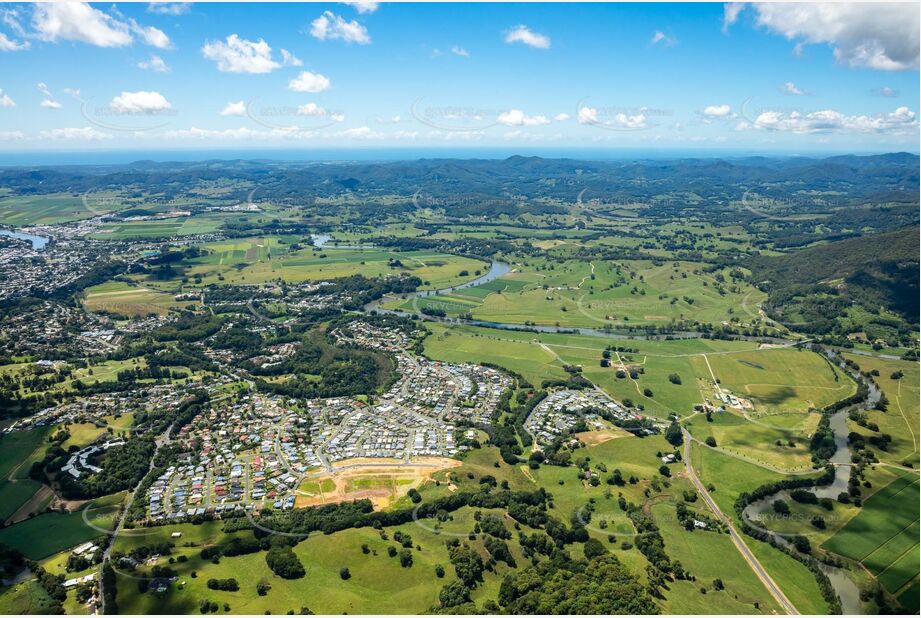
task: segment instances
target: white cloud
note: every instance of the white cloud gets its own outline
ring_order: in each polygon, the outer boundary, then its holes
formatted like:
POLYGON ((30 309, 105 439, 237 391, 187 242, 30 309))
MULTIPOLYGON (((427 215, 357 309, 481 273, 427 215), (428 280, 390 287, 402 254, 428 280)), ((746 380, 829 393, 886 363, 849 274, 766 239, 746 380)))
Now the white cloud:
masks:
POLYGON ((838 62, 856 67, 865 67, 881 70, 906 70, 918 68, 921 43, 920 5, 916 3, 757 3, 753 5, 757 15, 756 24, 801 44, 827 44, 833 47, 838 62))
POLYGON ((121 94, 113 98, 108 107, 115 112, 126 114, 135 114, 164 112, 171 109, 171 105, 159 92, 151 91, 145 91, 129 92, 123 91, 121 94))
POLYGON ((331 87, 331 82, 327 77, 321 74, 304 71, 296 78, 289 81, 288 88, 293 91, 298 92, 303 92, 316 93, 324 91, 331 87))
POLYGON ((528 116, 521 110, 514 109, 500 113, 497 119, 498 123, 508 126, 536 126, 549 124, 550 121, 544 116, 528 116))
POLYGON ((235 73, 260 74, 268 73, 282 66, 271 57, 271 47, 261 38, 255 42, 240 38, 237 34, 232 34, 227 37, 225 42, 220 41, 208 42, 202 47, 202 52, 205 58, 215 61, 219 71, 235 73))
POLYGON ((297 112, 298 115, 315 117, 321 117, 326 115, 326 110, 315 103, 311 102, 298 107, 297 112))
POLYGON ((727 32, 729 27, 734 24, 737 20, 741 11, 745 8, 746 4, 741 2, 730 2, 725 4, 724 3, 723 32, 727 32))
POLYGON ((570 118, 569 114, 565 113, 560 113, 554 116, 554 120, 561 122, 564 121, 568 120, 570 118))
POLYGON ((282 57, 282 66, 294 66, 298 67, 303 65, 303 62, 292 53, 285 49, 279 49, 282 57))
MULTIPOLYGON (((71 1, 35 4, 32 16, 32 24, 37 38, 44 41, 56 42, 62 40, 82 42, 101 47, 123 47, 131 44, 134 40, 132 33, 141 38, 146 44, 161 48, 169 48, 171 44, 169 37, 158 28, 143 26, 133 19, 125 21, 91 6, 87 3, 71 1)), ((7 23, 16 22, 17 18, 7 13, 4 18, 7 23)), ((121 16, 114 8, 116 15, 121 16)))
POLYGON ((149 2, 147 8, 148 12, 164 15, 169 15, 176 16, 188 13, 191 9, 191 2, 149 2))
POLYGON ((830 133, 834 132, 853 133, 877 133, 902 134, 915 133, 919 130, 916 113, 903 106, 892 112, 873 115, 846 115, 834 110, 821 110, 807 113, 795 112, 764 111, 752 122, 741 123, 736 127, 740 130, 753 129, 790 132, 796 134, 830 133))
POLYGON ((453 46, 450 51, 455 55, 467 58, 471 57, 469 53, 465 48, 458 46, 453 46))
POLYGON ((531 47, 541 49, 548 49, 551 45, 551 41, 548 36, 531 31, 526 25, 519 25, 505 33, 505 42, 510 44, 515 43, 522 43, 531 47))
POLYGON ((15 102, 11 98, 10 96, 3 91, 3 89, 0 89, 0 107, 5 108, 11 108, 16 106, 15 102))
POLYGON ((170 72, 171 68, 167 64, 159 55, 152 54, 148 60, 139 62, 137 66, 142 69, 151 70, 155 72, 164 73, 170 72))
POLYGON ((705 107, 702 111, 703 115, 710 118, 726 118, 731 116, 731 107, 725 103, 721 105, 713 105, 705 107))
POLYGON ((78 140, 87 141, 97 141, 111 138, 111 135, 100 131, 92 127, 81 127, 59 128, 47 130, 43 130, 38 133, 38 138, 42 139, 66 141, 78 140))
POLYGON ((872 95, 893 98, 897 97, 901 94, 899 91, 893 88, 889 87, 883 87, 878 89, 874 89, 871 93, 872 95))
POLYGON ((354 139, 380 139, 386 135, 382 133, 373 131, 373 130, 366 126, 346 129, 339 132, 338 135, 344 137, 354 139))
POLYGON ((228 102, 223 110, 218 113, 222 116, 244 116, 246 113, 246 106, 243 100, 236 102, 228 102))
POLYGON ((348 21, 330 11, 326 11, 312 22, 310 32, 312 36, 320 40, 330 40, 341 39, 347 43, 370 44, 371 40, 366 28, 355 20, 348 21))
POLYGON ((353 6, 359 14, 373 13, 380 7, 378 2, 363 0, 346 0, 345 4, 353 6))
POLYGON ((36 86, 39 92, 46 98, 40 102, 40 107, 48 109, 60 109, 63 107, 61 103, 56 100, 45 82, 38 82, 36 86))
POLYGON ((132 19, 130 21, 131 30, 143 40, 147 44, 162 49, 169 49, 171 46, 171 42, 168 36, 161 30, 157 28, 141 26, 136 20, 132 19))
POLYGON ((584 106, 578 109, 577 119, 580 124, 586 124, 604 127, 614 129, 641 129, 646 127, 646 116, 642 112, 632 115, 621 113, 614 114, 611 118, 607 119, 600 118, 598 109, 586 106, 584 106))
POLYGON ((101 47, 123 47, 131 44, 133 40, 127 25, 83 2, 57 2, 34 5, 32 24, 39 39, 46 41, 70 40, 83 42, 101 47))
POLYGON ((803 90, 798 87, 792 82, 786 82, 780 86, 781 91, 787 94, 798 96, 804 96, 808 94, 805 90, 803 90))
POLYGON ((0 31, 0 51, 8 52, 11 51, 20 51, 28 49, 30 45, 28 41, 21 42, 17 42, 11 39, 6 35, 0 31))
POLYGON ((18 131, 0 131, 0 141, 20 141, 25 139, 26 137, 25 133, 18 131))
POLYGON ((662 32, 657 30, 654 34, 650 41, 650 45, 655 45, 661 43, 667 47, 674 45, 679 41, 673 37, 671 37, 662 32))

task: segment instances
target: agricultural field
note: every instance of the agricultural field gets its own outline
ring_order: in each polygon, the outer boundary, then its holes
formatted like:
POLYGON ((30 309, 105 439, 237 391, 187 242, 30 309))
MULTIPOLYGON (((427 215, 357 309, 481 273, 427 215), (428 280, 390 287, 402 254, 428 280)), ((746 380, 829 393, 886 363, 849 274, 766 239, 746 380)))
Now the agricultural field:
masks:
POLYGON ((128 317, 142 317, 150 315, 165 315, 174 307, 189 307, 194 301, 175 301, 175 294, 158 290, 138 284, 130 284, 118 281, 112 281, 88 288, 84 292, 83 306, 88 310, 95 312, 105 312, 128 317))
MULTIPOLYGON (((873 377, 889 402, 887 411, 873 410, 867 411, 867 420, 877 424, 882 432, 890 435, 893 439, 886 451, 878 450, 877 455, 883 461, 899 464, 903 462, 911 462, 917 465, 919 461, 919 406, 921 406, 921 391, 919 391, 919 363, 892 359, 851 354, 844 354, 845 358, 856 362, 863 372, 877 371, 879 375, 873 377), (896 378, 892 377, 900 371, 903 376, 896 378)), ((850 429, 866 435, 874 434, 849 420, 850 429)))
POLYGON ((514 263, 511 273, 486 284, 427 299, 415 299, 391 305, 406 310, 426 307, 440 309, 455 315, 470 313, 475 319, 508 323, 589 327, 647 324, 666 324, 672 321, 686 320, 719 323, 736 317, 746 322, 757 318, 757 306, 764 298, 764 294, 741 283, 733 284, 737 292, 724 288, 720 295, 717 274, 728 282, 728 273, 702 273, 699 264, 679 262, 658 266, 651 262, 629 261, 621 265, 610 262, 565 261, 561 263, 537 260, 531 262, 514 263))
POLYGON ((753 415, 766 424, 780 423, 783 427, 790 419, 773 419, 775 415, 806 414, 812 409, 819 410, 856 392, 856 383, 842 371, 816 353, 795 348, 775 348, 746 353, 707 356, 707 361, 721 387, 740 397, 750 398, 754 406, 753 415))
POLYGON ((0 197, 0 224, 18 227, 24 226, 57 224, 89 218, 117 210, 124 206, 114 195, 96 193, 89 196, 84 200, 82 195, 56 193, 32 196, 0 197))
POLYGON ((15 548, 22 552, 27 558, 38 560, 99 537, 104 534, 100 529, 111 529, 115 524, 114 518, 124 497, 124 493, 111 495, 88 502, 72 512, 66 513, 55 511, 44 513, 16 524, 0 529, 0 542, 15 548), (84 517, 84 510, 87 518, 92 525, 88 525, 84 517))
POLYGON ((866 500, 859 514, 822 545, 824 549, 857 561, 878 579, 883 586, 895 596, 917 582, 919 571, 919 481, 915 472, 905 472, 866 500))
MULTIPOLYGON (((281 236, 230 240, 202 245, 206 255, 189 259, 179 265, 183 275, 196 285, 220 284, 257 284, 280 280, 292 283, 307 281, 329 280, 359 274, 369 277, 400 275, 416 276, 423 280, 422 289, 438 289, 452 286, 475 278, 489 267, 485 262, 455 255, 426 251, 395 252, 376 248, 357 249, 304 247, 292 249, 298 238, 281 236)), ((159 281, 146 281, 149 285, 164 289, 168 286, 159 281)))
POLYGON ((125 221, 101 226, 99 231, 92 237, 99 240, 108 240, 153 239, 200 234, 209 234, 220 230, 227 217, 208 215, 198 215, 193 217, 169 218, 138 221, 125 221))

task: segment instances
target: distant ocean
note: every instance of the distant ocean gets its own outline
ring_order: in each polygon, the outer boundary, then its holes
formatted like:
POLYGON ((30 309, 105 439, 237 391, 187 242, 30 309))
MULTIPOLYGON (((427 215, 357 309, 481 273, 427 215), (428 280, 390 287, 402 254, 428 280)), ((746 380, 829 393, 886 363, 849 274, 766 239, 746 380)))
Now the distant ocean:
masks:
POLYGON ((515 155, 590 160, 673 159, 680 158, 740 158, 754 156, 781 157, 821 157, 845 154, 883 154, 879 152, 808 151, 803 152, 732 149, 688 149, 672 148, 638 149, 582 148, 443 148, 383 148, 377 149, 357 148, 303 150, 291 149, 137 150, 87 151, 46 151, 0 152, 0 166, 104 165, 121 164, 144 160, 158 161, 245 160, 310 161, 323 162, 416 160, 421 158, 500 159, 515 155))

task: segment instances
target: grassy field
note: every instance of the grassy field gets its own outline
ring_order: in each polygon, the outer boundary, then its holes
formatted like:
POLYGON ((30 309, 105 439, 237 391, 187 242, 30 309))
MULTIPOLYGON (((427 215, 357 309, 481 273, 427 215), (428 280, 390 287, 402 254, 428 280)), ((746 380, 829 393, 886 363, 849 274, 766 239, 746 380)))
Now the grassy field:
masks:
POLYGON ((831 538, 822 545, 824 549, 858 561, 879 579, 880 583, 894 594, 919 576, 919 479, 914 473, 907 472, 873 495, 864 503, 860 513, 831 538))
MULTIPOLYGON (((878 449, 877 454, 881 461, 893 463, 913 462, 916 466, 919 462, 919 406, 921 406, 921 390, 919 386, 919 363, 852 354, 844 354, 845 357, 856 362, 862 371, 878 371, 879 375, 874 378, 883 393, 890 402, 887 411, 872 410, 867 412, 868 421, 876 423, 882 433, 887 433, 893 438, 886 452, 878 449), (904 376, 898 379, 893 379, 892 374, 900 370, 904 376)), ((873 433, 849 421, 850 429, 866 435, 873 435, 873 433)))
POLYGON ((172 307, 187 307, 195 301, 176 301, 173 293, 167 292, 142 285, 131 285, 127 283, 118 281, 111 281, 88 288, 84 292, 83 304, 88 311, 102 311, 130 317, 141 317, 149 315, 166 315, 172 307))
POLYGON ((318 249, 311 247, 292 249, 295 239, 288 237, 261 237, 246 239, 235 239, 202 245, 207 254, 184 262, 184 275, 196 281, 200 279, 203 285, 224 282, 231 284, 255 284, 279 280, 293 283, 311 280, 327 280, 360 274, 370 277, 404 274, 417 276, 424 281, 423 289, 435 289, 449 287, 475 278, 477 271, 485 272, 488 266, 485 262, 459 256, 428 251, 395 252, 376 248, 359 249, 331 248, 318 249))
POLYGON ((717 323, 737 317, 745 321, 756 318, 755 307, 764 297, 764 293, 741 283, 737 292, 718 293, 715 273, 702 274, 700 264, 677 262, 659 266, 643 261, 628 261, 621 265, 610 262, 589 263, 574 260, 561 263, 538 259, 515 264, 511 273, 486 285, 462 290, 434 299, 412 300, 402 304, 402 308, 436 307, 453 314, 469 312, 477 319, 515 323, 594 327, 608 325, 668 323, 673 320, 690 320, 717 323))
MULTIPOLYGON (((829 363, 818 354, 800 349, 785 348, 781 349, 766 349, 753 352, 708 357, 709 364, 722 387, 731 391, 738 396, 752 399, 755 408, 754 413, 759 416, 794 413, 807 413, 810 408, 819 409, 847 397, 856 392, 856 384, 840 370, 829 363)), ((764 422, 771 424, 771 418, 763 418, 764 422)))
POLYGON ((59 193, 33 196, 0 197, 0 224, 15 226, 22 226, 60 223, 88 218, 116 210, 122 207, 117 199, 113 201, 109 195, 97 194, 88 197, 85 204, 81 195, 59 193))
MULTIPOLYGON (((34 560, 42 559, 89 540, 99 538, 103 533, 85 523, 82 512, 78 510, 70 513, 51 512, 45 513, 13 525, 0 529, 0 542, 18 549, 27 557, 34 560)), ((111 528, 114 524, 114 516, 125 494, 116 494, 92 501, 84 508, 91 508, 88 518, 94 525, 103 528, 111 528)))

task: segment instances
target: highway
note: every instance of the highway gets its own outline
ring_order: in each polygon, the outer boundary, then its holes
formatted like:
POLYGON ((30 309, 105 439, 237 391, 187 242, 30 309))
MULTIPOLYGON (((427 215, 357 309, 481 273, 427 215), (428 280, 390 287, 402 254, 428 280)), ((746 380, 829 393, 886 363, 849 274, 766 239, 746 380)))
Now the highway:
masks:
POLYGON ((696 473, 691 462, 691 451, 692 437, 683 427, 684 447, 683 458, 688 475, 704 502, 717 518, 728 527, 731 539, 742 556, 773 597, 784 611, 790 615, 799 615, 797 610, 747 546, 744 540, 735 528, 732 520, 724 515, 710 495, 696 473))

